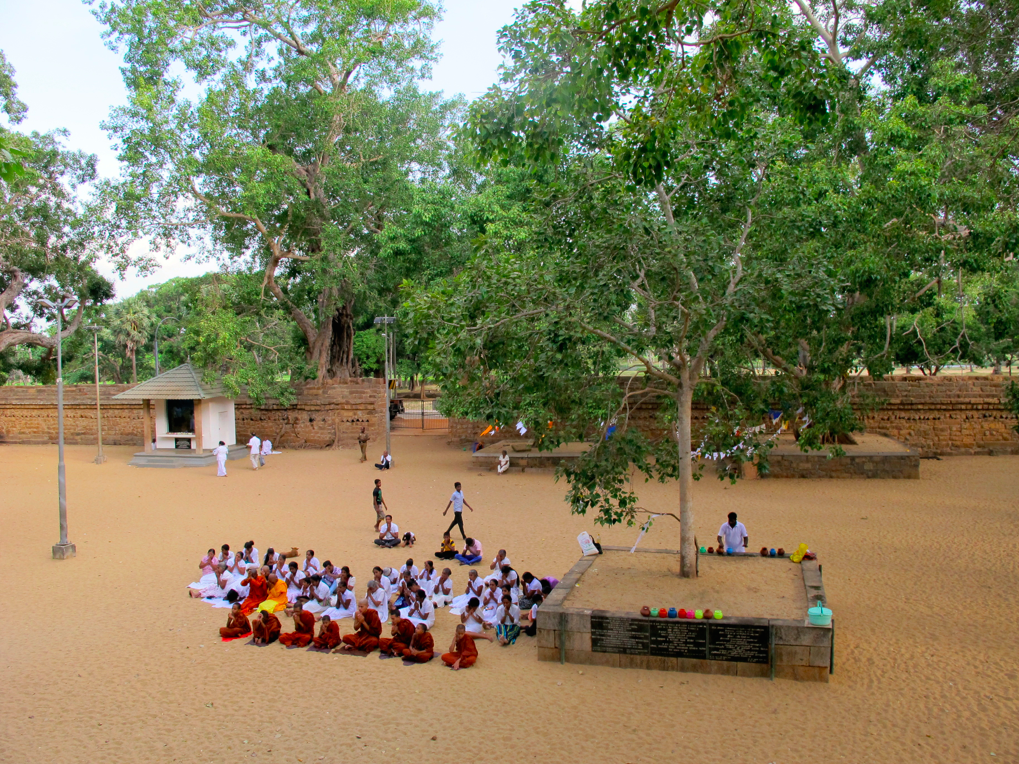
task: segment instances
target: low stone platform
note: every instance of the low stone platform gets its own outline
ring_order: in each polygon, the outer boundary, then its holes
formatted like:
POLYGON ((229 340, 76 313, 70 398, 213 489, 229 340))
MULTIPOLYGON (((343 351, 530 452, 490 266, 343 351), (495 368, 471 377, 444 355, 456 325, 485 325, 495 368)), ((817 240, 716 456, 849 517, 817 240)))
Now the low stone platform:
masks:
POLYGON ((471 455, 475 463, 494 471, 502 451, 506 450, 510 458, 510 471, 522 471, 539 468, 555 468, 563 461, 574 460, 587 451, 592 444, 584 442, 574 442, 566 443, 550 451, 540 451, 528 440, 505 440, 489 444, 471 455))
MULTIPOLYGON (((618 667, 827 682, 832 669, 834 628, 812 626, 804 619, 752 618, 724 618, 720 620, 675 619, 643 617, 637 612, 587 609, 567 606, 566 600, 600 555, 592 555, 579 560, 538 609, 538 660, 618 667)), ((827 602, 817 561, 805 561, 801 564, 805 597, 809 603, 827 602)), ((634 554, 679 554, 674 550, 640 550, 634 554)), ((627 547, 604 546, 604 552, 629 552, 627 547)), ((731 564, 740 565, 741 556, 719 558, 731 564)), ((776 559, 775 564, 792 564, 786 559, 776 559)))
MULTIPOLYGON (((150 452, 137 452, 129 462, 129 466, 159 468, 204 467, 216 464, 216 457, 210 450, 200 455, 196 451, 181 449, 157 449, 150 452)), ((236 460, 245 458, 249 454, 247 446, 240 444, 228 446, 228 460, 236 460)))
POLYGON ((919 452, 885 436, 864 433, 854 435, 855 444, 842 445, 845 456, 829 458, 828 449, 804 453, 800 450, 791 436, 781 438, 779 443, 768 455, 768 473, 761 476, 770 478, 887 479, 919 479, 920 461, 919 452))

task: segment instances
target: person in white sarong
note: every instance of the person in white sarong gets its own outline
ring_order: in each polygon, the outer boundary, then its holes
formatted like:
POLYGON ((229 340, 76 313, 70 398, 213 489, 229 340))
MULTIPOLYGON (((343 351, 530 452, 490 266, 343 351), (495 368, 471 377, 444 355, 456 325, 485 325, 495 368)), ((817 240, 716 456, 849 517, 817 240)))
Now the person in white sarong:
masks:
POLYGON ((381 622, 386 623, 389 617, 389 598, 378 582, 373 580, 368 583, 366 599, 368 606, 376 611, 381 622))
POLYGON ((329 616, 330 620, 337 621, 344 618, 352 618, 357 609, 357 603, 353 592, 340 586, 332 600, 332 606, 322 613, 322 617, 329 616))
POLYGON ((281 577, 277 574, 287 584, 288 592, 288 601, 292 603, 296 601, 297 597, 301 595, 303 590, 302 583, 306 577, 304 573, 300 571, 297 562, 290 562, 286 569, 285 574, 281 577))
POLYGON ((502 593, 498 586, 497 580, 489 580, 481 601, 482 618, 486 626, 494 627, 497 610, 501 603, 502 593))
POLYGON ((506 450, 503 450, 498 460, 497 469, 498 474, 504 474, 509 468, 511 462, 506 450))
POLYGON ((308 600, 303 607, 304 610, 314 615, 318 615, 330 608, 332 604, 329 592, 329 587, 324 583, 319 575, 316 574, 310 577, 310 584, 306 591, 306 595, 308 600))
POLYGON ((451 603, 449 612, 453 615, 460 615, 465 612, 468 604, 472 597, 476 597, 480 602, 483 596, 484 586, 483 582, 479 577, 475 569, 470 569, 468 576, 468 580, 464 594, 454 597, 451 603))
POLYGON ((431 600, 436 608, 441 608, 453 602, 451 572, 449 568, 444 568, 440 576, 435 582, 431 596, 431 600))
POLYGON ((434 606, 428 598, 423 589, 418 589, 417 594, 416 601, 409 606, 400 610, 400 616, 411 621, 415 624, 424 624, 430 629, 434 626, 435 618, 434 606))
POLYGON ((461 616, 461 622, 465 627, 466 631, 473 634, 482 634, 484 631, 484 623, 483 618, 480 612, 480 605, 476 597, 472 597, 461 616))
POLYGON ((260 454, 261 440, 253 432, 247 444, 249 448, 249 454, 253 469, 257 471, 260 463, 260 454))
POLYGON ((491 579, 499 580, 502 574, 501 572, 503 566, 512 564, 508 557, 505 549, 500 549, 496 556, 490 564, 490 568, 493 572, 485 579, 486 582, 491 579))
POLYGON ((223 477, 227 476, 226 467, 226 463, 228 455, 228 449, 224 441, 219 441, 219 445, 213 449, 213 454, 215 455, 218 469, 217 474, 218 477, 223 477))

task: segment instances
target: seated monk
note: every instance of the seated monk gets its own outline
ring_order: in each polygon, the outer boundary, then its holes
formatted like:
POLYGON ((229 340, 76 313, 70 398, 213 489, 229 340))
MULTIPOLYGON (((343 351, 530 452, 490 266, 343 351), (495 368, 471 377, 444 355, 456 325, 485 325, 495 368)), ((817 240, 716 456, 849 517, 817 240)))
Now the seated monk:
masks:
POLYGON ((245 578, 241 582, 241 586, 249 586, 249 595, 241 605, 241 611, 243 615, 248 616, 256 610, 261 602, 265 601, 268 591, 268 582, 266 577, 269 572, 268 566, 264 566, 258 570, 252 569, 245 578))
POLYGON ((391 627, 392 638, 380 638, 379 645, 380 652, 393 656, 399 656, 403 655, 403 651, 409 647, 414 633, 414 624, 410 621, 400 617, 394 612, 394 616, 391 627))
POLYGON ((314 637, 313 642, 314 647, 319 649, 330 650, 337 647, 341 641, 339 626, 338 622, 332 621, 329 615, 324 615, 320 622, 320 631, 318 636, 314 637))
POLYGON ((451 644, 449 652, 441 656, 443 662, 454 670, 470 667, 477 661, 478 652, 473 639, 480 638, 492 641, 492 637, 483 633, 468 633, 464 625, 460 624, 456 628, 454 639, 451 644))
POLYGON ((270 610, 270 612, 279 612, 286 609, 288 602, 288 589, 286 581, 281 579, 274 573, 268 573, 267 578, 268 590, 264 599, 259 608, 263 610, 270 610))
POLYGON ((306 647, 311 643, 314 636, 315 619, 312 613, 303 610, 304 598, 299 598, 294 606, 293 615, 295 628, 295 632, 284 633, 279 636, 280 643, 288 647, 306 647))
POLYGON ((275 641, 279 638, 281 630, 281 624, 278 618, 273 614, 263 610, 259 612, 259 616, 252 625, 252 630, 253 640, 256 645, 266 645, 275 641))
POLYGON ((235 602, 232 606, 226 627, 221 627, 219 631, 222 638, 227 639, 234 639, 246 636, 252 632, 252 628, 248 619, 241 611, 241 604, 235 602))
POLYGON ((426 624, 420 623, 417 625, 409 646, 403 652, 403 659, 420 663, 425 663, 431 660, 434 655, 434 642, 426 624))
POLYGON ((346 651, 354 651, 371 652, 378 646, 382 628, 382 624, 377 612, 369 604, 367 600, 363 600, 358 604, 358 609, 354 616, 354 634, 344 635, 340 649, 346 651))

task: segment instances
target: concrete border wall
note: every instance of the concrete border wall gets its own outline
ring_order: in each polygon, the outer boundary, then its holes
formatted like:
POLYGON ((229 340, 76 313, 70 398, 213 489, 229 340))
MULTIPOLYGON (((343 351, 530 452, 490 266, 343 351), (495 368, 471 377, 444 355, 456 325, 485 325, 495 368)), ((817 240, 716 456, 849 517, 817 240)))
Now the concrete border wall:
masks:
MULTIPOLYGON (((812 626, 805 621, 782 619, 726 618, 725 623, 770 626, 772 638, 768 664, 598 652, 592 650, 591 621, 593 610, 567 607, 565 601, 584 574, 596 560, 597 556, 580 558, 538 609, 537 648, 539 660, 554 662, 764 678, 771 677, 801 681, 828 682, 831 671, 831 658, 834 635, 833 628, 812 626)), ((818 561, 803 561, 802 568, 807 603, 827 602, 818 561)), ((633 612, 597 611, 597 613, 642 622, 651 620, 633 612)), ((636 553, 679 554, 674 550, 640 550, 636 553)), ((606 546, 604 550, 627 552, 630 548, 606 546)))

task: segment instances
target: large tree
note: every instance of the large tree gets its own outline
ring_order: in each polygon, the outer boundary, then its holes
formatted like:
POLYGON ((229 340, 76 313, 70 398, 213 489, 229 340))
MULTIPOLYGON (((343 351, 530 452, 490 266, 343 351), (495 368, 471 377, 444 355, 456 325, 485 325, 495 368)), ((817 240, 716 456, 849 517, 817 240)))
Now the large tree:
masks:
POLYGON ((192 245, 261 269, 265 293, 287 312, 305 337, 307 362, 320 380, 357 374, 353 345, 358 302, 372 297, 377 240, 395 214, 412 203, 414 182, 440 173, 448 120, 457 106, 416 88, 436 52, 429 35, 439 9, 432 0, 318 0, 181 4, 167 0, 123 0, 101 4, 96 12, 112 45, 125 47, 128 106, 115 110, 108 127, 121 143, 121 158, 126 167, 121 203, 133 216, 134 230, 161 246, 192 245))

